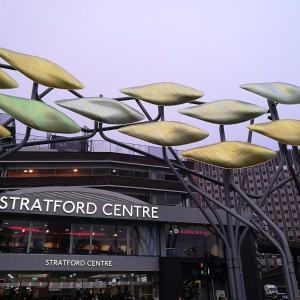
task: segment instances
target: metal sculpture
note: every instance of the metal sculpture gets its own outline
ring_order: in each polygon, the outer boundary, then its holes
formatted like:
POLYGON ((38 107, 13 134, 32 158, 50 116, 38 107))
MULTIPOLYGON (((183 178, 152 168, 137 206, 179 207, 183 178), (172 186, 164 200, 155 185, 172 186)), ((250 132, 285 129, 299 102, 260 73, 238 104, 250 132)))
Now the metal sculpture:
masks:
MULTIPOLYGON (((127 96, 113 99, 99 98, 85 98, 73 89, 79 89, 84 87, 76 78, 59 66, 47 60, 37 57, 0 49, 0 56, 11 65, 0 64, 0 68, 19 71, 33 81, 31 100, 0 94, 0 108, 8 113, 13 118, 0 126, 0 138, 7 138, 11 133, 4 127, 14 118, 27 126, 25 137, 19 144, 2 144, 0 158, 2 159, 11 153, 27 146, 65 142, 69 141, 90 139, 98 133, 105 140, 138 153, 166 163, 182 184, 195 204, 207 219, 215 232, 223 242, 226 253, 231 299, 235 300, 246 299, 240 253, 241 245, 248 231, 252 230, 269 240, 278 250, 281 255, 284 275, 289 299, 294 300, 298 294, 292 258, 286 238, 279 228, 265 214, 261 208, 268 196, 288 181, 293 180, 300 195, 300 183, 297 177, 300 171, 300 155, 297 147, 300 143, 299 120, 279 120, 276 104, 300 104, 300 87, 283 83, 248 84, 240 87, 268 98, 268 109, 238 100, 221 100, 205 103, 198 101, 204 94, 190 87, 167 82, 122 89, 127 96), (188 103, 198 104, 178 111, 183 114, 204 121, 219 125, 220 143, 183 151, 182 156, 219 167, 223 170, 223 177, 220 181, 188 168, 177 155, 172 146, 187 144, 205 139, 209 135, 206 131, 183 123, 166 121, 164 111, 166 106, 188 103), (252 130, 258 132, 279 142, 280 155, 281 159, 279 167, 265 191, 259 195, 252 195, 232 181, 231 169, 243 168, 244 176, 247 176, 247 168, 267 161, 277 156, 274 151, 251 143, 252 130), (46 104, 41 100, 55 88, 64 89, 79 98, 56 101, 62 107, 77 113, 94 121, 94 129, 81 128, 74 121, 59 111, 46 104), (134 147, 108 137, 105 133, 117 129, 122 133, 162 146, 163 158, 148 153, 134 147), (241 123, 250 120, 248 142, 226 141, 225 125, 241 123), (29 141, 31 128, 49 132, 75 133, 80 131, 84 134, 78 136, 33 142, 29 141), (198 186, 196 178, 201 178, 224 188, 225 203, 208 195, 198 186), (285 163, 292 176, 276 185, 277 179, 285 163), (273 122, 254 125, 254 118, 269 113, 273 122), (157 106, 157 115, 153 118, 143 105, 142 100, 157 106), (236 209, 231 208, 231 192, 235 192, 239 195, 240 203, 236 209), (296 168, 292 162, 286 145, 292 145, 297 164, 296 168), (122 102, 132 100, 138 103, 141 113, 122 102), (226 227, 218 213, 213 204, 226 212, 226 227), (200 193, 207 207, 201 206, 195 197, 194 192, 200 193), (246 217, 241 213, 244 205, 252 214, 251 218, 246 217), (39 94, 39 83, 48 87, 39 94), (103 124, 115 124, 112 126, 103 126, 103 124), (166 151, 173 156, 172 161, 166 151), (148 121, 141 122, 145 116, 148 121), (264 230, 267 223, 269 231, 264 230)), ((0 88, 13 88, 17 86, 16 82, 0 69, 0 88)))
POLYGON ((10 89, 17 88, 18 86, 18 84, 15 80, 2 70, 0 68, 0 89, 10 89))
POLYGON ((162 146, 175 146, 187 144, 199 141, 204 139, 208 136, 207 132, 199 128, 182 123, 171 121, 157 121, 152 123, 129 125, 118 130, 123 133, 137 138, 148 142, 162 146))

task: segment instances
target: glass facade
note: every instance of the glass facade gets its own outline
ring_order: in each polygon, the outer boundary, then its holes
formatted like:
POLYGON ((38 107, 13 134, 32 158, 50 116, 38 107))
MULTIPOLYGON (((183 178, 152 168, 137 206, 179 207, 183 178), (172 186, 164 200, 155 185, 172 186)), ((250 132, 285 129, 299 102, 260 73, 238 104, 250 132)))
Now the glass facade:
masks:
POLYGON ((28 252, 33 253, 68 253, 69 251, 70 237, 71 225, 70 223, 62 222, 57 220, 56 222, 31 222, 31 232, 29 243, 28 252))
POLYGON ((153 168, 133 169, 127 169, 118 167, 112 168, 105 167, 91 168, 81 168, 74 166, 74 168, 54 168, 48 169, 44 168, 15 169, 7 169, 7 177, 56 177, 88 176, 101 176, 106 175, 127 177, 131 177, 148 179, 168 181, 178 181, 177 177, 173 175, 170 171, 164 170, 158 170, 153 168))
POLYGON ((20 220, 0 220, 0 252, 27 253, 28 244, 30 229, 30 221, 20 220))
POLYGON ((1 253, 41 253, 95 255, 128 255, 159 256, 159 230, 158 226, 144 226, 108 224, 97 224, 73 223, 59 220, 43 221, 30 221, 11 219, 2 219, 0 222, 0 249, 1 253))
POLYGON ((40 299, 47 300, 45 299, 66 300, 76 299, 85 300, 96 299, 100 300, 109 299, 142 299, 147 300, 158 299, 158 274, 150 272, 136 273, 69 273, 63 272, 57 273, 53 272, 47 273, 32 273, 24 272, 20 273, 14 272, 9 273, 0 273, 0 299, 10 300, 15 299, 25 299, 29 300, 40 299))

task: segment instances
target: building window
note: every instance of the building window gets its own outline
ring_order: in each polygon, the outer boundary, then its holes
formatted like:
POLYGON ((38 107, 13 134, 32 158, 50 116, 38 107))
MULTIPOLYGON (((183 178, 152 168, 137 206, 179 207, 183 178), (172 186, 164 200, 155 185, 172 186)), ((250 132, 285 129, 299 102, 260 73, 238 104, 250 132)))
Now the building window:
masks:
POLYGON ((91 252, 92 254, 125 255, 127 254, 127 226, 115 225, 93 225, 92 228, 92 241, 91 239, 92 245, 91 252))
POLYGON ((89 254, 90 252, 90 240, 91 234, 90 225, 88 224, 73 224, 72 229, 73 227, 72 234, 73 238, 72 249, 72 253, 75 254, 89 254))
POLYGON ((69 253, 71 225, 67 223, 57 221, 55 222, 32 222, 32 234, 30 244, 30 253, 60 253, 65 254, 69 253))
POLYGON ((28 221, 16 220, 0 220, 0 251, 4 253, 22 253, 27 252, 30 227, 30 223, 28 221))

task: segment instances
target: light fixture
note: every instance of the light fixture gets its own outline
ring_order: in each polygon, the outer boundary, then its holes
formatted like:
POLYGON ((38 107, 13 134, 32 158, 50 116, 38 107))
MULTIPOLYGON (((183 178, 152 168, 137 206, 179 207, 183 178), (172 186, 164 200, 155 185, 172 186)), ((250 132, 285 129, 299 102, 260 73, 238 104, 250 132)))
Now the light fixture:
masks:
POLYGON ((73 169, 74 174, 75 173, 78 172, 78 169, 74 168, 76 169, 73 169))
POLYGON ((8 276, 9 278, 13 279, 15 277, 9 273, 8 276))
POLYGON ((33 173, 33 170, 31 169, 30 168, 29 173, 33 173))
POLYGON ((27 170, 22 171, 25 173, 26 173, 29 171, 27 170))
POLYGON ((49 230, 47 228, 46 233, 49 233, 49 230))
POLYGON ((175 234, 179 234, 179 232, 180 232, 178 228, 174 228, 173 231, 175 234))

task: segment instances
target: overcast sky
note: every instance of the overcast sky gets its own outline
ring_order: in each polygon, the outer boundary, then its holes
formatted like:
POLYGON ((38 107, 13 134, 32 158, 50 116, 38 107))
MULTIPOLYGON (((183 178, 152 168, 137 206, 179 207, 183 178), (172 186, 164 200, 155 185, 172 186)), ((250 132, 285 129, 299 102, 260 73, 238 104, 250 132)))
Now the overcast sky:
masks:
MULTIPOLYGON (((239 99, 266 106, 265 99, 240 89, 239 85, 244 83, 274 81, 282 81, 300 85, 300 17, 300 1, 294 0, 244 0, 206 0, 153 0, 149 1, 137 0, 82 0, 25 0, 1 0, 0 47, 47 58, 64 67, 84 83, 85 89, 80 92, 86 96, 96 96, 102 94, 107 97, 120 97, 119 88, 163 81, 170 81, 187 85, 199 89, 205 93, 203 100, 210 101, 227 98, 239 99)), ((193 124, 209 131, 210 137, 196 145, 204 145, 218 140, 216 126, 176 114, 177 108, 187 106, 183 105, 176 108, 167 108, 167 119, 172 120, 179 120, 193 124)), ((6 90, 1 92, 30 98, 30 81, 23 76, 10 71, 20 84, 17 90, 6 90)), ((228 140, 245 140, 247 135, 246 123, 228 127, 228 140)), ((280 106, 281 118, 298 118, 299 106, 280 106)), ((46 102, 52 105, 54 100, 72 98, 72 95, 59 91, 52 94, 45 98, 46 102)), ((254 135, 254 142, 271 147, 276 147, 269 139, 254 135)), ((72 113, 64 110, 81 125, 91 126, 91 122, 72 113)), ((128 142, 142 143, 140 141, 120 134, 112 135, 128 142)), ((256 121, 266 121, 265 116, 256 121)), ((34 130, 35 135, 42 134, 34 130)))

